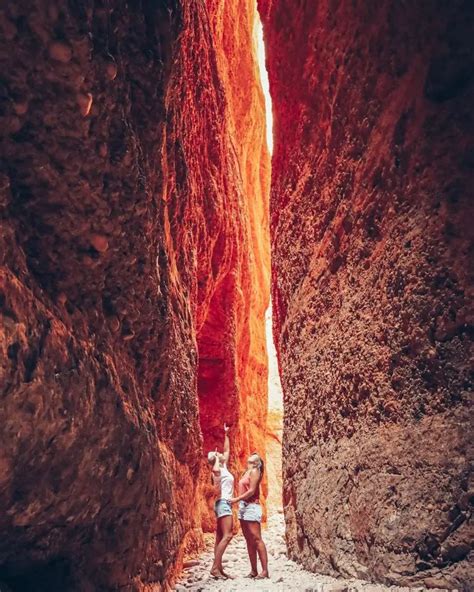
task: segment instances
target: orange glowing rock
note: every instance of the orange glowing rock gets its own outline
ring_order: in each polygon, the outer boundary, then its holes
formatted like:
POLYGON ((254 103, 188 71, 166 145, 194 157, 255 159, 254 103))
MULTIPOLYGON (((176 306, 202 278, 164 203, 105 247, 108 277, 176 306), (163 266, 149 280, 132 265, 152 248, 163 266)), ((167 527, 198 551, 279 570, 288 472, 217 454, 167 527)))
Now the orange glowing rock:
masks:
POLYGON ((109 243, 107 238, 103 235, 98 234, 94 234, 90 237, 90 241, 92 245, 98 252, 103 253, 107 251, 109 247, 109 243))
POLYGON ((85 117, 89 114, 92 106, 93 98, 91 93, 79 93, 76 98, 82 116, 85 117))
MULTIPOLYGON (((269 300, 270 271, 268 213, 270 162, 265 136, 265 111, 254 47, 255 6, 251 3, 210 1, 208 5, 217 60, 217 71, 226 96, 223 122, 229 138, 220 157, 225 162, 228 190, 221 208, 213 213, 216 224, 214 246, 200 260, 198 269, 200 289, 197 323, 198 332, 200 421, 203 434, 205 451, 222 445, 222 425, 225 420, 233 426, 231 431, 233 452, 231 468, 238 477, 249 453, 257 451, 265 458, 265 433, 267 406, 267 366, 264 317, 269 300)), ((212 493, 208 490, 208 468, 204 468, 204 483, 205 497, 203 525, 206 530, 213 526, 212 493)), ((266 480, 261 492, 266 493, 266 480)))
POLYGON ((107 78, 112 81, 116 78, 118 70, 117 65, 115 62, 108 62, 106 66, 106 70, 107 78))

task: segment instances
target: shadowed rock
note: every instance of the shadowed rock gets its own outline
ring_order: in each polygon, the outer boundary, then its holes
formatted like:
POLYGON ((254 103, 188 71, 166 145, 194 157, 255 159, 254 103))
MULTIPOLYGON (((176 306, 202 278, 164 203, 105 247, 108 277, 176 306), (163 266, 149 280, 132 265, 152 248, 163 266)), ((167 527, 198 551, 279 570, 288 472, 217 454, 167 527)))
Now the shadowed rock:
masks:
POLYGON ((464 588, 473 580, 469 503, 469 404, 471 389, 468 361, 472 331, 470 308, 469 254, 472 243, 472 98, 473 3, 333 2, 259 1, 263 19, 275 123, 275 145, 272 164, 271 219, 274 317, 285 404, 283 448, 285 513, 290 554, 312 570, 366 577, 380 582, 464 588))
MULTIPOLYGON (((234 423, 233 451, 244 456, 257 444, 259 428, 265 421, 265 388, 264 313, 268 300, 268 171, 259 168, 269 162, 264 147, 263 99, 257 86, 252 57, 246 46, 239 75, 246 85, 246 93, 235 96, 222 61, 222 42, 216 30, 223 17, 202 4, 174 2, 7 2, 0 15, 0 62, 3 77, 0 89, 1 294, 2 401, 0 408, 0 577, 16 589, 140 590, 166 582, 180 566, 182 548, 199 546, 201 521, 208 511, 199 484, 203 432, 208 447, 225 419, 234 423), (211 359, 218 359, 212 379, 218 388, 204 388, 202 380, 211 359), (254 104, 251 123, 238 119, 251 97, 254 104), (213 352, 210 343, 213 331, 220 351, 213 352), (206 410, 214 405, 220 414, 209 417, 206 410), (252 429, 243 431, 251 414, 252 429)), ((241 38, 234 39, 236 50, 244 47, 250 26, 243 21, 241 38)))

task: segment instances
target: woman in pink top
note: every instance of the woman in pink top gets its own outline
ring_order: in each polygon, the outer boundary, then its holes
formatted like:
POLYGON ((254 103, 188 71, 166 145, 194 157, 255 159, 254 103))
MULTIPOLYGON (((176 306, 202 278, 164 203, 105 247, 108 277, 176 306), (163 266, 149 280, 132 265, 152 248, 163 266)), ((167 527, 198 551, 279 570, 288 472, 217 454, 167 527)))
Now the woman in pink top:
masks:
POLYGON ((240 480, 238 487, 238 497, 231 499, 231 503, 239 502, 239 518, 243 533, 246 540, 251 567, 251 571, 248 577, 260 579, 269 578, 267 551, 261 535, 261 529, 262 511, 259 499, 259 493, 260 483, 263 477, 264 465, 263 461, 257 453, 253 453, 248 459, 247 464, 247 469, 240 480), (257 565, 257 553, 262 566, 262 571, 258 576, 257 565))

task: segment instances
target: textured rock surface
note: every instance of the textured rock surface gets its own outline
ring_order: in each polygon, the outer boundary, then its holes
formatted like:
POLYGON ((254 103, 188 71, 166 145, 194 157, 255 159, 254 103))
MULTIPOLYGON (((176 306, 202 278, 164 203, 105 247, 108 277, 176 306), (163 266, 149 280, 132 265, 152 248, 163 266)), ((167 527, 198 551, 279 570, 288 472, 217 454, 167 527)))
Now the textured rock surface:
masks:
POLYGON ((283 415, 281 410, 277 409, 275 410, 269 410, 267 421, 266 440, 266 474, 268 481, 268 494, 266 499, 269 516, 282 508, 282 437, 283 415))
POLYGON ((469 249, 472 230, 472 201, 473 3, 340 2, 261 1, 275 124, 271 202, 271 226, 273 257, 273 303, 285 405, 284 444, 284 497, 289 554, 313 570, 370 578, 381 582, 465 588, 474 580, 469 519, 473 490, 469 479, 467 403, 470 391, 468 360, 472 318, 468 316, 469 288, 469 249))
POLYGON ((278 369, 277 355, 273 341, 272 320, 272 309, 270 306, 266 314, 266 333, 268 357, 268 411, 266 433, 266 472, 268 479, 268 493, 267 500, 268 512, 270 516, 276 512, 280 512, 282 508, 282 446, 283 410, 282 389, 278 369))
MULTIPOLYGON (((237 0, 232 2, 208 1, 211 28, 216 50, 216 68, 226 100, 225 120, 228 157, 223 167, 231 168, 217 186, 225 191, 225 202, 217 212, 203 211, 213 235, 205 251, 213 253, 199 267, 199 286, 203 286, 198 295, 200 306, 197 323, 199 355, 199 393, 204 449, 211 450, 218 446, 221 450, 223 437, 222 424, 224 420, 232 425, 232 445, 231 470, 239 473, 250 451, 258 450, 264 457, 267 398, 267 364, 264 319, 269 300, 270 252, 268 224, 269 157, 265 141, 264 103, 255 56, 254 23, 256 10, 253 2, 237 0), (215 278, 211 291, 206 283, 209 277, 215 278)), ((204 473, 204 491, 206 502, 203 525, 206 530, 214 529, 213 503, 215 496, 209 487, 209 477, 207 467, 204 473)), ((213 183, 204 192, 212 191, 213 183)))
POLYGON ((2 402, 0 409, 0 578, 23 590, 155 589, 180 563, 180 541, 188 548, 198 545, 201 507, 196 490, 203 448, 197 404, 202 403, 201 425, 206 446, 213 444, 214 427, 224 419, 235 423, 235 447, 244 455, 255 442, 253 431, 265 421, 265 394, 250 400, 246 391, 257 390, 265 378, 263 313, 268 300, 264 233, 257 237, 256 230, 266 219, 265 182, 257 166, 263 144, 263 113, 253 109, 253 122, 234 124, 245 101, 260 101, 248 59, 239 70, 247 86, 236 99, 215 53, 222 50, 205 4, 169 2, 36 2, 6 2, 0 15, 1 199, 1 292, 2 402), (242 154, 250 141, 256 153, 242 154), (213 352, 213 333, 220 350, 213 352), (198 345, 200 358, 198 399, 198 345))

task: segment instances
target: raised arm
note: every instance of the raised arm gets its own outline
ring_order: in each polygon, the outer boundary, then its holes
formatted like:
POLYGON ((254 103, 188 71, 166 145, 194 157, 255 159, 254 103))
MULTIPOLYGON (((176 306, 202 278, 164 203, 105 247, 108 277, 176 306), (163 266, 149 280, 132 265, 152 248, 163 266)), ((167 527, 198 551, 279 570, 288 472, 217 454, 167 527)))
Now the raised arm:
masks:
POLYGON ((228 463, 230 455, 230 442, 228 434, 230 428, 225 423, 224 425, 224 435, 225 433, 224 440, 224 451, 223 453, 226 465, 228 463))

